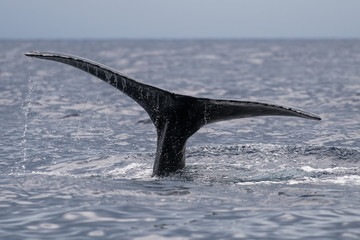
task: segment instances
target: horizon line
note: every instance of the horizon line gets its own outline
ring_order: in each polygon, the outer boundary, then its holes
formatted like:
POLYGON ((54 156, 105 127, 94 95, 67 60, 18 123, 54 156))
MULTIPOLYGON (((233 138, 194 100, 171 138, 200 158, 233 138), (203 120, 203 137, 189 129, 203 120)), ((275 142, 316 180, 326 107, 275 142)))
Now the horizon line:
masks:
POLYGON ((130 41, 165 41, 188 40, 188 41, 195 40, 200 40, 198 41, 205 40, 203 41, 209 40, 220 41, 224 40, 227 41, 238 40, 249 41, 270 40, 360 40, 360 37, 135 37, 120 37, 108 38, 98 37, 100 38, 92 37, 57 37, 59 38, 51 37, 47 38, 39 37, 34 37, 22 38, 24 37, 16 38, 6 38, 8 37, 2 38, 0 36, 0 41, 60 41, 113 41, 117 40, 130 41))

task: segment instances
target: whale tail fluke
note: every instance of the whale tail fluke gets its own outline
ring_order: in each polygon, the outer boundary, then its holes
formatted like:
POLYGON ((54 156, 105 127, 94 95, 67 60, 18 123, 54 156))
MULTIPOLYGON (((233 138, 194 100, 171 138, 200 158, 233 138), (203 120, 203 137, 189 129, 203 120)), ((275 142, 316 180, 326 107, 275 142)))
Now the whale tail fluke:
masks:
POLYGON ((65 54, 38 52, 31 52, 24 54, 27 56, 56 61, 73 66, 86 72, 104 81, 118 89, 130 97, 143 107, 149 115, 156 128, 158 137, 157 144, 157 149, 153 171, 153 175, 162 176, 182 168, 185 166, 185 149, 187 139, 203 126, 209 123, 239 118, 271 115, 300 117, 309 119, 320 120, 319 116, 302 110, 273 104, 257 102, 228 100, 223 100, 200 98, 177 94, 139 82, 119 72, 101 64, 82 58, 65 54))

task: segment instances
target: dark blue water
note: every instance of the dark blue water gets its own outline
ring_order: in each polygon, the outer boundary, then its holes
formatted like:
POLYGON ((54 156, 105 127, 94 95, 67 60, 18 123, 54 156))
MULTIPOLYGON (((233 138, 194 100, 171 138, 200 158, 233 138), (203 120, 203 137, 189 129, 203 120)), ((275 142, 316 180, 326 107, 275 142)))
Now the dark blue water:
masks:
POLYGON ((330 40, 182 41, 0 41, 0 239, 271 239, 360 239, 360 228, 360 46, 360 40, 330 40), (125 95, 101 81, 74 68, 58 63, 27 58, 24 53, 32 50, 63 52, 85 57, 112 67, 143 82, 178 93, 204 97, 272 102, 302 108, 318 114, 323 118, 321 122, 287 117, 261 117, 235 120, 208 125, 190 138, 187 147, 187 166, 180 172, 166 178, 151 178, 156 142, 155 128, 147 122, 148 116, 142 108, 125 95))

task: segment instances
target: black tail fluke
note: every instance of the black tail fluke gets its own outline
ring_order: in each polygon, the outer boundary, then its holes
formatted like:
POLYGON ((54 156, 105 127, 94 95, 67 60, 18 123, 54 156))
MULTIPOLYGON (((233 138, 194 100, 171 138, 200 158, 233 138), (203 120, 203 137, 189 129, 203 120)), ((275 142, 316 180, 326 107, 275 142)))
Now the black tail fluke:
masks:
POLYGON ((170 92, 139 82, 111 68, 87 59, 66 54, 42 52, 29 52, 25 54, 26 56, 49 60, 50 60, 67 64, 84 71, 100 79, 121 91, 133 99, 147 111, 154 123, 158 114, 158 110, 163 97, 171 94, 170 92))
POLYGON ((298 117, 316 120, 321 120, 320 116, 298 109, 284 106, 261 102, 240 101, 230 100, 201 99, 200 100, 204 106, 206 117, 207 123, 233 119, 250 117, 263 116, 289 116, 298 117))
POLYGON ((156 128, 158 137, 156 156, 152 174, 160 176, 168 174, 184 167, 185 165, 185 149, 187 139, 203 126, 209 123, 239 118, 274 115, 283 116, 291 116, 311 119, 320 120, 319 116, 298 109, 260 102, 255 102, 199 98, 172 93, 137 81, 115 70, 95 62, 82 58, 65 54, 33 52, 25 53, 26 56, 56 61, 67 64, 80 69, 95 76, 120 90, 134 100, 146 110, 150 117, 156 128))

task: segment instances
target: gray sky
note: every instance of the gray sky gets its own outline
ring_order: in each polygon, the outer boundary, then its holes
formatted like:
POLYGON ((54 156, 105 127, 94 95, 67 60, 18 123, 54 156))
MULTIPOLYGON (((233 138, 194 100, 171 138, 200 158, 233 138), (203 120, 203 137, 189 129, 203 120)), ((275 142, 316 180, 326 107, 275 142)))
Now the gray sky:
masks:
POLYGON ((35 39, 112 38, 360 38, 360 0, 175 0, 56 0, 0 0, 0 39, 35 39))

